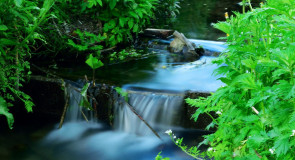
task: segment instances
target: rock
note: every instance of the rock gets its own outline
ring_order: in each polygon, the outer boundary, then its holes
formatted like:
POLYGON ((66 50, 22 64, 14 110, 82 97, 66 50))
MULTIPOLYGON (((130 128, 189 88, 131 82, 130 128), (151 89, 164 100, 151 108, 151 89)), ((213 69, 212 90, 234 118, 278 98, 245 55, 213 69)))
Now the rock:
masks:
POLYGON ((185 44, 183 41, 178 38, 175 38, 170 44, 169 51, 173 53, 181 53, 179 52, 183 51, 185 44))
POLYGON ((199 59, 200 55, 196 52, 196 48, 194 44, 187 39, 183 34, 178 32, 179 31, 175 31, 173 34, 175 38, 174 39, 170 44, 169 49, 170 52, 174 53, 183 54, 185 58, 186 59, 190 61, 195 61, 193 60, 199 59))

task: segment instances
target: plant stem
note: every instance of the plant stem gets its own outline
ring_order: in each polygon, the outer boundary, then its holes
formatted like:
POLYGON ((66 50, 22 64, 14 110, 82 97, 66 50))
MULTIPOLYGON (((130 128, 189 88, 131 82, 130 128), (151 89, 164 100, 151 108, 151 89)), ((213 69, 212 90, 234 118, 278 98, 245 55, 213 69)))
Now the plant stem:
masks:
POLYGON ((95 85, 95 69, 93 69, 93 88, 95 85))
POLYGON ((243 9, 243 14, 245 14, 245 0, 242 1, 243 9))
POLYGON ((251 4, 251 0, 248 0, 248 3, 251 11, 253 11, 253 8, 251 4))

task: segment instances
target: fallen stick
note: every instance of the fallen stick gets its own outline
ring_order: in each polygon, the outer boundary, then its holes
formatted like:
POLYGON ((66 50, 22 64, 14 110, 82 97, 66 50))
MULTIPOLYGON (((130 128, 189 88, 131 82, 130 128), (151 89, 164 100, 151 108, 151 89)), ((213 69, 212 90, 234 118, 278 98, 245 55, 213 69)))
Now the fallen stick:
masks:
POLYGON ((60 122, 58 129, 62 128, 62 126, 64 122, 65 117, 67 110, 68 106, 69 96, 67 96, 66 101, 63 112, 60 122))
POLYGON ((149 129, 151 129, 151 130, 158 138, 162 140, 162 139, 156 131, 142 118, 136 111, 133 106, 132 106, 127 102, 124 100, 127 105, 130 109, 138 118, 144 122, 149 129))
POLYGON ((83 118, 87 121, 85 122, 89 122, 86 116, 82 110, 81 108, 80 112, 81 111, 83 118))

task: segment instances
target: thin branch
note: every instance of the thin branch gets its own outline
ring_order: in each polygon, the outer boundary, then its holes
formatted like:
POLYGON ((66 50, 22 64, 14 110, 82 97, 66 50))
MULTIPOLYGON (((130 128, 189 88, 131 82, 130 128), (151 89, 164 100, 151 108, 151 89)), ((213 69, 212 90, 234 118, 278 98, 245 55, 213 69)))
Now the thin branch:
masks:
POLYGON ((58 129, 62 128, 62 126, 64 122, 65 117, 67 110, 67 109, 69 105, 68 103, 69 99, 69 94, 66 99, 66 101, 63 112, 60 122, 58 129))
POLYGON ((81 110, 82 115, 87 122, 89 122, 86 116, 82 110, 81 108, 80 112, 81 110))
POLYGON ((160 139, 162 140, 162 139, 159 135, 148 123, 148 122, 145 121, 136 111, 134 107, 129 104, 129 103, 124 100, 124 101, 130 109, 140 120, 144 122, 147 127, 160 139))

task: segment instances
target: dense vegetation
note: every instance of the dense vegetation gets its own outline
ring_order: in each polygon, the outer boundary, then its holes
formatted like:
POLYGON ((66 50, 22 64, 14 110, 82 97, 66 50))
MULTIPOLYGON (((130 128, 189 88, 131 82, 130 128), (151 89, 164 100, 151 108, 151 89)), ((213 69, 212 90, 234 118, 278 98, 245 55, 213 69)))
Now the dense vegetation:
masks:
MULTIPOLYGON (((0 1, 0 68, 0 115, 6 116, 10 128, 12 128, 14 119, 8 108, 16 101, 22 101, 28 112, 31 112, 34 105, 30 96, 21 91, 22 83, 26 81, 29 77, 30 71, 30 65, 29 61, 32 56, 37 57, 44 56, 47 58, 52 58, 62 55, 70 49, 73 57, 79 54, 84 54, 84 57, 89 57, 86 62, 91 68, 95 69, 103 65, 100 60, 104 55, 101 54, 101 50, 123 44, 127 45, 132 43, 137 34, 153 20, 156 14, 159 16, 173 16, 177 6, 177 1, 173 0, 86 0, 82 1, 62 0, 41 0, 37 1, 31 0, 8 0, 4 1, 0 1), (158 12, 159 9, 166 9, 162 12, 158 12), (172 13, 168 15, 165 14, 172 13)), ((137 56, 132 49, 129 55, 124 50, 110 55, 113 60, 122 59, 128 56, 137 56)))
POLYGON ((250 7, 250 12, 236 13, 229 17, 226 14, 226 21, 215 24, 215 27, 226 33, 228 37, 222 38, 227 40, 228 49, 215 63, 220 65, 216 73, 224 76, 219 79, 226 85, 220 88, 211 96, 207 98, 191 99, 187 99, 187 103, 198 108, 193 116, 196 121, 200 114, 207 114, 211 116, 213 121, 206 129, 217 127, 216 133, 205 136, 205 140, 200 145, 209 145, 209 149, 201 154, 194 146, 189 150, 181 144, 181 139, 172 140, 180 147, 189 154, 196 158, 204 156, 214 157, 214 159, 285 159, 287 160, 295 158, 295 82, 295 45, 294 41, 295 31, 295 14, 294 9, 295 5, 295 1, 291 0, 268 0, 266 4, 261 3, 261 7, 253 9, 249 0, 243 0, 244 8, 246 4, 250 7))

